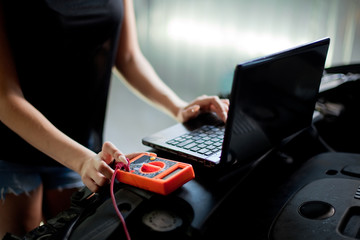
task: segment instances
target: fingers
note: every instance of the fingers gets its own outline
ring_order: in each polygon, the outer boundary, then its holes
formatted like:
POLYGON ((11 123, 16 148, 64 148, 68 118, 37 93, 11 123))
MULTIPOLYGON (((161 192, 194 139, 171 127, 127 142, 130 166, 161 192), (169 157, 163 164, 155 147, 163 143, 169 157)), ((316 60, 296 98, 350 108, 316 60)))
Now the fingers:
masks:
POLYGON ((228 104, 227 105, 228 101, 221 100, 217 97, 214 97, 210 99, 211 103, 210 104, 210 109, 214 112, 215 112, 225 123, 227 119, 228 109, 229 105, 228 104))
POLYGON ((194 106, 190 106, 186 108, 182 111, 182 114, 183 122, 185 122, 190 119, 193 118, 197 117, 200 113, 200 111, 201 107, 198 105, 192 105, 194 106))
POLYGON ((82 179, 84 183, 91 191, 96 192, 100 189, 99 188, 109 183, 114 171, 109 165, 114 159, 117 162, 122 162, 126 165, 128 162, 126 156, 119 150, 110 142, 105 142, 102 147, 102 151, 97 154, 86 161, 82 168, 81 173, 82 179))
POLYGON ((105 142, 103 145, 102 150, 99 154, 101 159, 107 163, 108 164, 109 164, 114 160, 117 162, 122 162, 125 164, 127 164, 127 160, 124 154, 119 150, 110 142, 105 142))
POLYGON ((108 184, 109 183, 111 178, 114 171, 114 170, 103 161, 100 159, 99 154, 94 157, 88 160, 84 166, 81 173, 82 179, 82 180, 87 187, 93 192, 97 192, 100 188, 101 187, 108 184))
POLYGON ((216 104, 211 104, 210 107, 211 111, 215 112, 224 122, 226 122, 228 114, 229 106, 229 100, 225 99, 219 99, 214 102, 216 104))
POLYGON ((126 156, 119 150, 110 142, 105 142, 102 147, 102 151, 97 154, 86 161, 82 168, 81 173, 82 179, 84 183, 91 191, 96 192, 103 186, 109 184, 111 178, 115 171, 108 165, 115 159, 116 162, 122 162, 125 164, 129 163, 127 159, 132 159, 139 155, 144 153, 143 152, 127 154, 126 156))
POLYGON ((181 116, 180 121, 185 122, 190 119, 195 117, 198 116, 201 111, 211 111, 216 113, 220 119, 222 119, 225 123, 226 121, 229 108, 229 100, 227 99, 220 99, 219 97, 215 96, 208 96, 204 95, 204 96, 199 97, 189 104, 188 106, 181 110, 181 116))

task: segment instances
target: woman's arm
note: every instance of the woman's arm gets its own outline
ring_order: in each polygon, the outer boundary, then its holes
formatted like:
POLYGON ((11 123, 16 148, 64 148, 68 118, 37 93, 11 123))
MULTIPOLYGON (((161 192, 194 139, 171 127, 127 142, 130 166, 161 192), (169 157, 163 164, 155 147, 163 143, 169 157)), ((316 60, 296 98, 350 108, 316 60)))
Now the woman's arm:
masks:
MULTIPOLYGON (((65 166, 79 173, 82 177, 83 182, 93 191, 97 191, 98 187, 104 185, 111 177, 113 171, 107 164, 115 157, 120 160, 126 161, 125 157, 113 145, 106 143, 103 148, 106 150, 99 154, 95 153, 76 142, 60 131, 52 124, 33 106, 24 98, 18 79, 14 63, 5 30, 1 2, 0 3, 0 121, 16 133, 33 146, 46 154, 65 166), (99 159, 107 160, 107 162, 99 161, 99 159)), ((31 163, 31 158, 27 160, 31 163)))
POLYGON ((229 104, 228 100, 221 100, 215 96, 201 96, 189 104, 181 99, 161 80, 152 67, 143 55, 140 49, 137 38, 135 18, 133 4, 132 0, 124 0, 124 4, 125 14, 121 32, 116 62, 116 67, 128 83, 132 87, 149 101, 159 107, 179 121, 183 122, 199 114, 200 110, 209 111, 213 111, 217 113, 219 117, 226 121, 227 113, 229 104))

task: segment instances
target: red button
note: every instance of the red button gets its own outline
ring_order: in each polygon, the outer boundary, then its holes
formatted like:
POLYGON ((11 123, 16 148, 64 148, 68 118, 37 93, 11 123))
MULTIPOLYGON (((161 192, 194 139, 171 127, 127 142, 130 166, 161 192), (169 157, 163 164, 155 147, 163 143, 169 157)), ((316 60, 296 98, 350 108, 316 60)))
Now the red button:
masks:
POLYGON ((140 170, 142 171, 140 172, 147 173, 153 173, 159 171, 163 168, 165 167, 165 163, 158 161, 154 161, 156 162, 144 163, 142 166, 140 170))

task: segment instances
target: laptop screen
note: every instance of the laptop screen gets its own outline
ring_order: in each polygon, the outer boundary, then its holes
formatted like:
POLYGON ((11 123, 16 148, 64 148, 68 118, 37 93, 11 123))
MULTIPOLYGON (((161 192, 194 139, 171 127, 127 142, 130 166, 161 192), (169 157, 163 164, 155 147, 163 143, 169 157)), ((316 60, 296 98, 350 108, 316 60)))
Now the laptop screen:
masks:
POLYGON ((221 162, 239 162, 250 161, 259 157, 278 144, 284 139, 310 126, 319 87, 323 72, 330 40, 326 38, 318 41, 242 64, 236 67, 230 99, 230 110, 226 128, 223 149, 222 153, 227 155, 221 157, 221 162))

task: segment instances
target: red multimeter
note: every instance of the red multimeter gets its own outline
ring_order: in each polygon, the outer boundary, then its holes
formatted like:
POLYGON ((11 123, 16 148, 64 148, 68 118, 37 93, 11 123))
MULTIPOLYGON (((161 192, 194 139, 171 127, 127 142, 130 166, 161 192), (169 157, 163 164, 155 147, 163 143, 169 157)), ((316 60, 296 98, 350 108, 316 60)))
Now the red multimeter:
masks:
POLYGON ((184 163, 157 157, 156 154, 148 153, 144 153, 130 160, 129 172, 121 170, 119 174, 116 177, 118 181, 137 187, 157 193, 164 195, 167 195, 195 177, 194 171, 192 165, 184 163))

